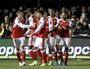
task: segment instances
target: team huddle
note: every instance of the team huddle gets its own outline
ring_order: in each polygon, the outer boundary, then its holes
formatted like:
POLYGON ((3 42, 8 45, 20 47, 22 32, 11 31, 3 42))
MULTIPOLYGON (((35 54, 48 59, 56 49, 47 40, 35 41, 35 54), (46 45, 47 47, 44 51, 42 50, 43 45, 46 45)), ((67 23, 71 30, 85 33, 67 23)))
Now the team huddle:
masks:
POLYGON ((29 50, 29 54, 31 58, 32 56, 33 62, 29 64, 31 66, 36 65, 38 64, 37 57, 38 55, 40 58, 40 66, 51 65, 53 65, 55 63, 57 65, 63 65, 67 66, 68 57, 69 53, 68 55, 68 49, 70 45, 71 39, 71 24, 72 24, 67 18, 67 14, 68 13, 64 12, 60 15, 60 18, 57 18, 55 14, 55 11, 53 9, 49 9, 48 13, 49 15, 48 17, 47 12, 41 9, 36 12, 32 9, 30 10, 29 25, 25 25, 24 19, 23 16, 24 14, 22 10, 17 11, 17 16, 14 21, 13 25, 13 29, 12 34, 11 36, 13 40, 14 46, 17 50, 16 55, 18 59, 19 63, 19 66, 24 66, 26 65, 25 58, 26 56, 24 48, 25 47, 24 43, 25 39, 25 37, 29 37, 28 44, 29 50), (62 47, 65 46, 65 50, 66 51, 62 52, 62 47), (29 29, 25 32, 24 32, 23 28, 25 28, 29 29), (63 57, 64 55, 64 59, 63 57), (56 62, 53 62, 54 61, 56 62))

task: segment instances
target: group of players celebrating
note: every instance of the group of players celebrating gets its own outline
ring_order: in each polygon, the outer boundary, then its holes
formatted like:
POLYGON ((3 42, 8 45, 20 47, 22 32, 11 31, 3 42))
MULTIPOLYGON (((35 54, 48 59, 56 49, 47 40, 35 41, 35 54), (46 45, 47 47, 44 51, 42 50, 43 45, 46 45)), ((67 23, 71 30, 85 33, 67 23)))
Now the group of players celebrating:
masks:
POLYGON ((46 11, 42 9, 38 10, 39 11, 34 11, 32 8, 30 11, 30 17, 28 18, 29 20, 29 25, 25 25, 24 18, 23 19, 24 14, 22 10, 18 10, 17 12, 17 16, 14 21, 13 26, 12 34, 11 36, 13 40, 14 46, 17 50, 16 55, 18 59, 19 63, 19 66, 24 66, 26 65, 25 58, 26 56, 24 47, 25 47, 24 43, 25 39, 25 37, 29 37, 28 44, 29 50, 29 54, 31 58, 32 56, 33 61, 30 65, 29 63, 30 66, 36 65, 38 64, 37 57, 38 55, 40 58, 40 66, 51 65, 55 64, 58 65, 63 65, 67 66, 68 54, 69 56, 68 51, 68 49, 70 45, 71 39, 71 23, 67 18, 67 13, 65 12, 61 13, 60 18, 57 18, 55 14, 55 11, 53 9, 49 9, 48 12, 49 16, 48 16, 46 11), (63 45, 65 47, 65 51, 63 53, 62 50, 63 45), (23 29, 23 28, 27 28, 28 29, 25 33, 23 29), (63 57, 64 55, 64 59, 63 57))

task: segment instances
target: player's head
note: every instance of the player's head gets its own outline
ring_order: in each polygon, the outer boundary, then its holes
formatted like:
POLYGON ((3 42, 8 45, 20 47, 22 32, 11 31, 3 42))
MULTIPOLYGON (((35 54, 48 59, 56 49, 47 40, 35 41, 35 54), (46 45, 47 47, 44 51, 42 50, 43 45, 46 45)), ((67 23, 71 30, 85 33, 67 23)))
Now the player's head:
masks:
POLYGON ((38 10, 37 12, 37 16, 38 18, 43 17, 44 17, 44 10, 38 10))
POLYGON ((24 17, 24 13, 23 10, 18 10, 17 13, 16 13, 19 18, 23 18, 24 17))
POLYGON ((65 20, 67 19, 67 14, 68 13, 64 12, 61 14, 61 18, 65 20))
POLYGON ((30 9, 30 15, 33 15, 34 13, 34 9, 32 9, 34 8, 30 9))
POLYGON ((44 12, 44 16, 46 19, 48 15, 47 12, 44 12))
POLYGON ((52 9, 51 8, 49 12, 50 16, 54 17, 52 16, 55 16, 55 11, 52 9))

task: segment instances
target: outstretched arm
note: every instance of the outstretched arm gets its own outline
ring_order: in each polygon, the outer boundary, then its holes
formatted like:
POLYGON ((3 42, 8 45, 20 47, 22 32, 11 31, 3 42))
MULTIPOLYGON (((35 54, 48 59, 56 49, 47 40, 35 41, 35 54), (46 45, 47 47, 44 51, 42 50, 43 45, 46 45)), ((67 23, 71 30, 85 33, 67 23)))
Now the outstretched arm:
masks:
POLYGON ((29 25, 25 25, 20 22, 21 21, 17 19, 16 21, 15 19, 15 24, 22 28, 33 28, 33 27, 29 25))

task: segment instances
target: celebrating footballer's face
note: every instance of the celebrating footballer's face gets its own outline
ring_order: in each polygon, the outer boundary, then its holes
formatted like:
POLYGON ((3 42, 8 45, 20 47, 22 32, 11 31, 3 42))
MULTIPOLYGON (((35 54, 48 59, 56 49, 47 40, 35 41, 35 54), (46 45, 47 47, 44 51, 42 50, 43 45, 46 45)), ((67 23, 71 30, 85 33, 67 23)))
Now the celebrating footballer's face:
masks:
POLYGON ((37 19, 38 18, 40 18, 40 13, 38 11, 36 14, 37 19))
POLYGON ((67 18, 67 14, 66 13, 62 13, 61 16, 62 19, 66 20, 67 18))
POLYGON ((51 9, 49 14, 50 14, 51 17, 55 16, 55 11, 52 9, 51 9))
POLYGON ((44 17, 47 18, 48 14, 47 16, 47 12, 44 12, 44 17))
POLYGON ((44 16, 44 10, 40 10, 38 11, 36 16, 39 18, 40 18, 44 16))
POLYGON ((24 14, 23 11, 19 11, 17 14, 19 18, 23 18, 24 14))

